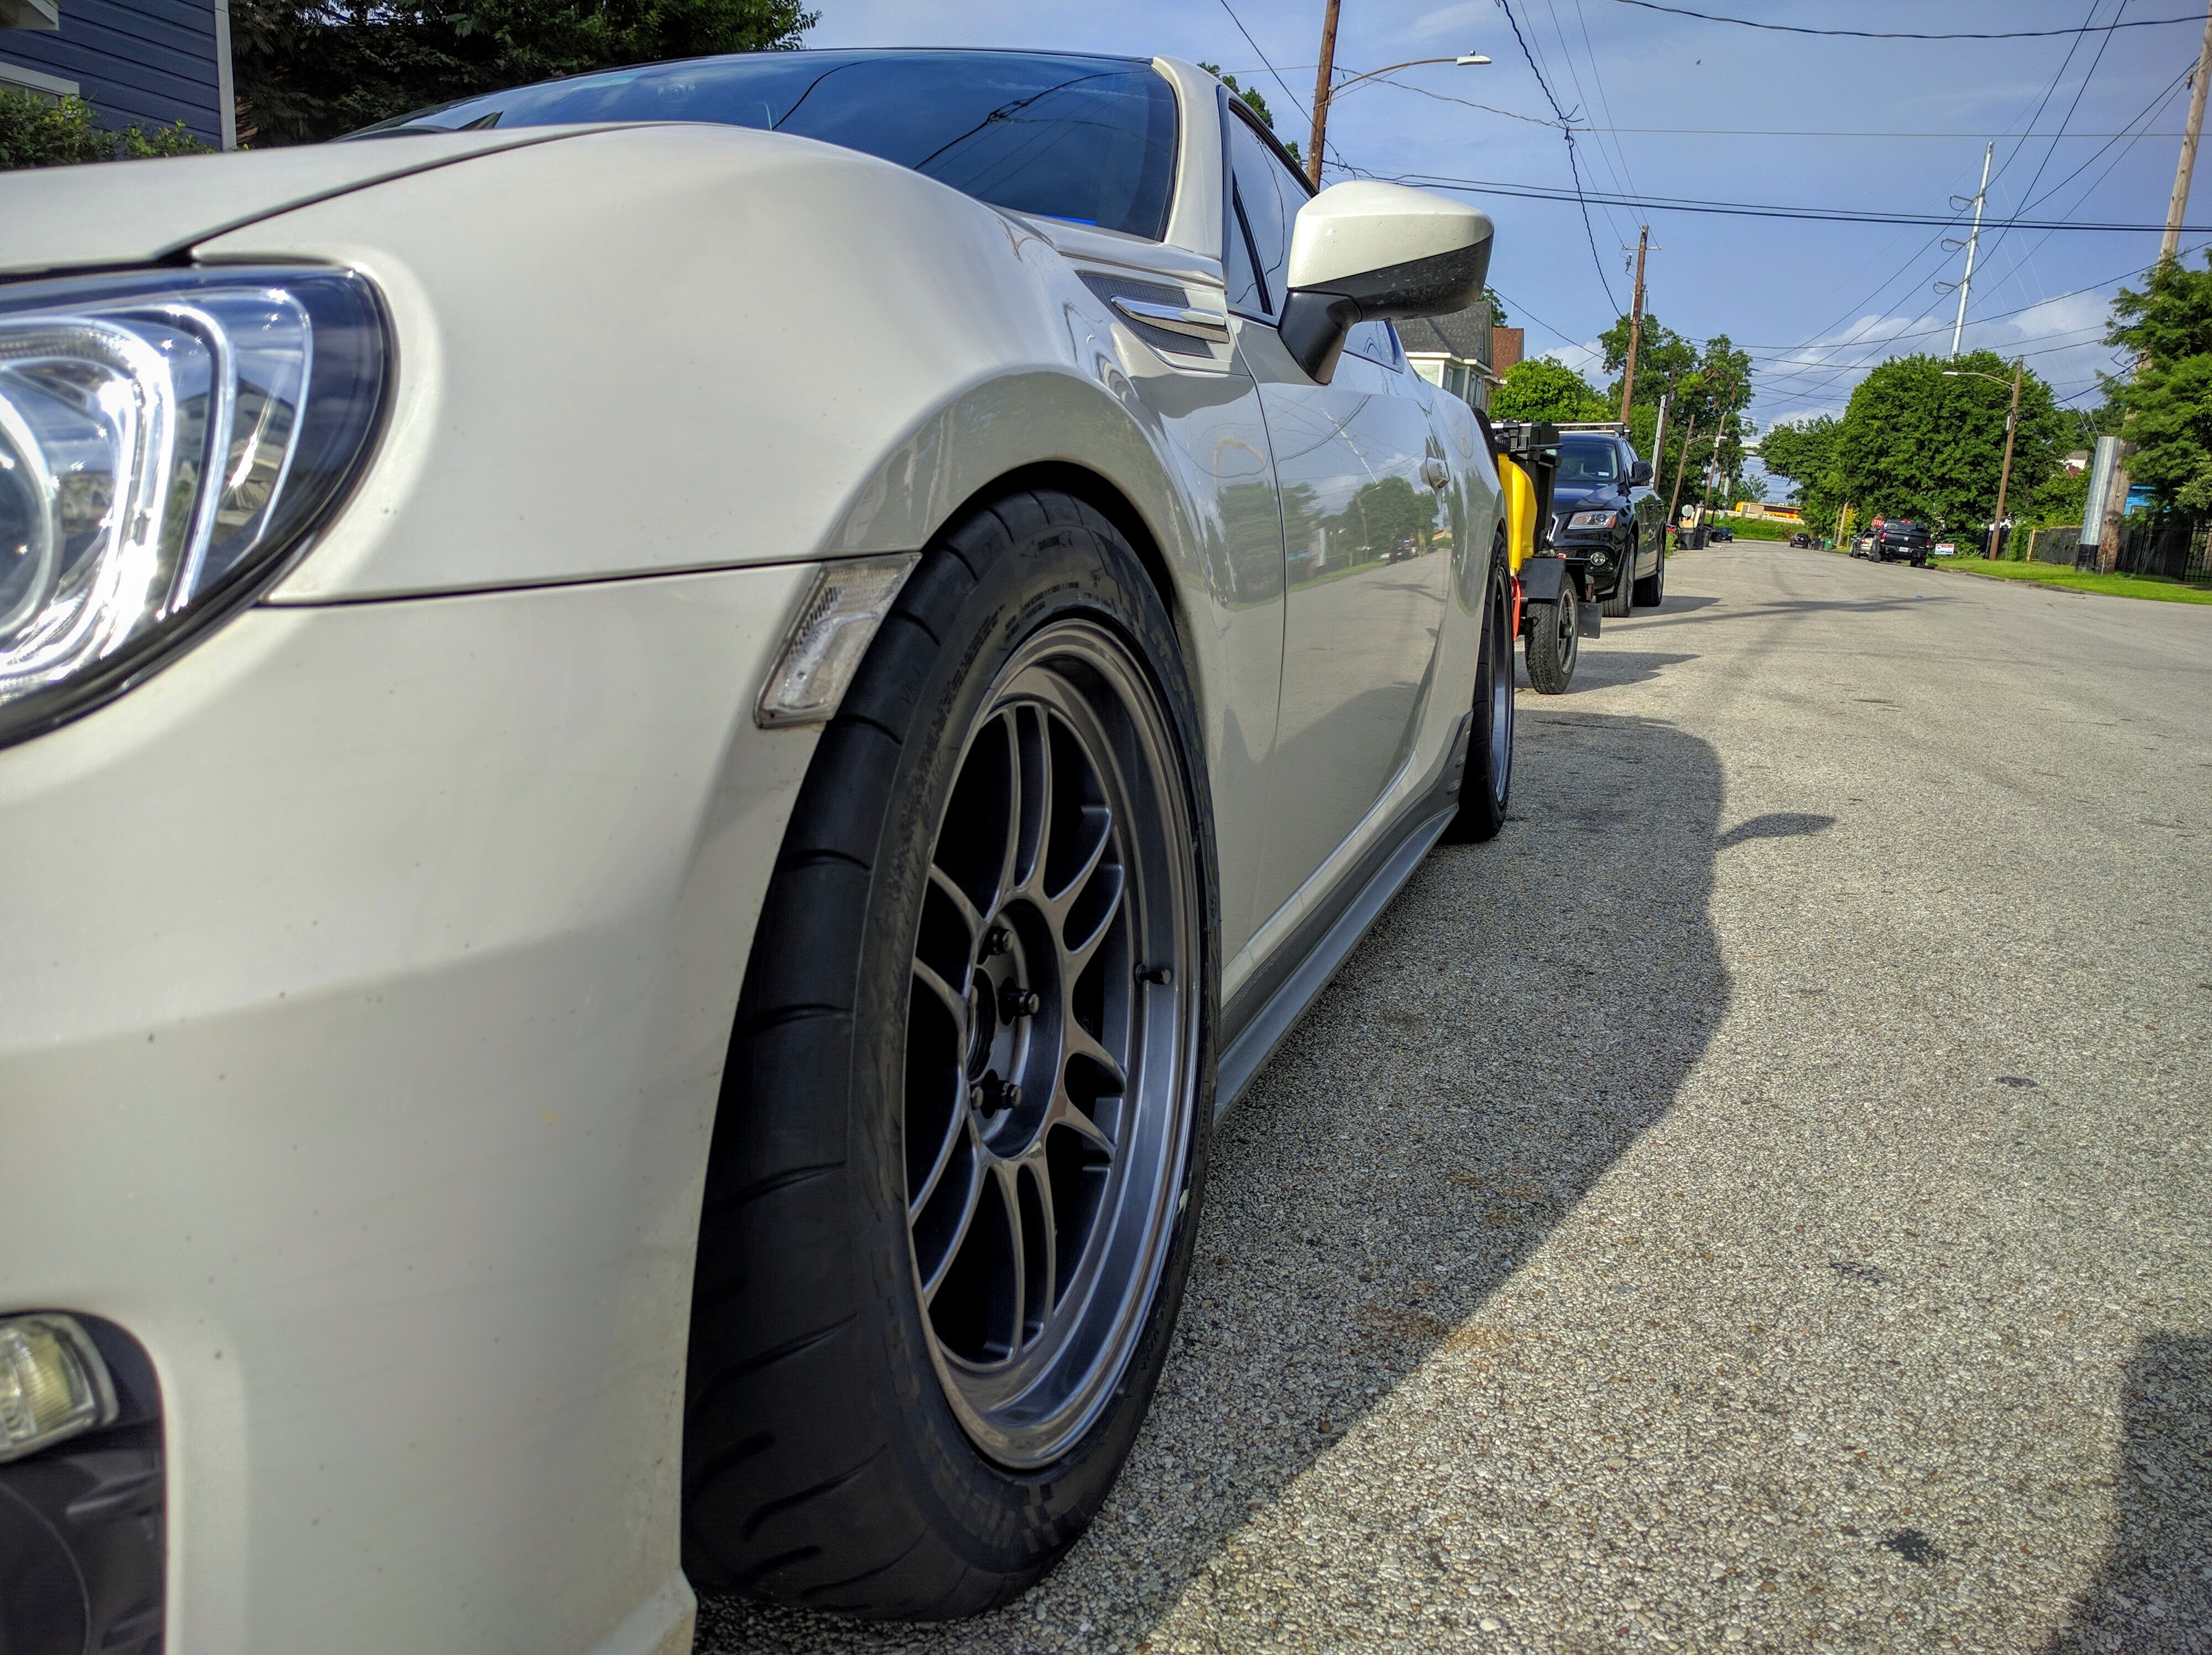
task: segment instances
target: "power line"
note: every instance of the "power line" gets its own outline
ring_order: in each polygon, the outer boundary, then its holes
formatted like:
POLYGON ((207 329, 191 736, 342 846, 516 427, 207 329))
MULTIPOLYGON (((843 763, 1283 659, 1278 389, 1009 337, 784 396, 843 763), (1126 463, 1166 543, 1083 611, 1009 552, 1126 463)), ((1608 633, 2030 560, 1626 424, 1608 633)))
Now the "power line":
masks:
MULTIPOLYGON (((1553 186, 1508 180, 1491 180, 1423 173, 1396 174, 1392 181, 1465 192, 1484 192, 1520 198, 1569 201, 1655 210, 1829 222, 1951 227, 1958 222, 1957 216, 1792 206, 1643 195, 1632 196, 1579 189, 1570 192, 1553 186)), ((2162 232, 2164 222, 2078 222, 2012 218, 1984 220, 1984 228, 2109 233, 2162 232)), ((2189 234, 2212 232, 2212 225, 2181 226, 2189 234)))
POLYGON ((1589 202, 1581 183, 1571 119, 1558 102, 1528 47, 1509 0, 1498 0, 1528 64, 1563 130, 1574 185, 1573 198, 1580 204, 1589 249, 1608 302, 1617 316, 1620 307, 1613 293, 1604 263, 1597 253, 1594 232, 1589 222, 1589 202))
POLYGON ((2203 14, 2175 17, 2116 21, 2109 24, 2068 28, 1994 32, 1931 33, 1827 28, 1760 21, 1745 18, 1705 13, 1650 0, 1616 0, 1616 3, 1711 22, 1766 31, 1826 37, 1928 41, 1960 40, 1979 41, 2077 36, 2127 27, 2156 27, 2185 23, 2202 27, 2203 14))
POLYGON ((1278 85, 1292 107, 1310 126, 1311 117, 1243 24, 1228 0, 1218 0, 1223 9, 1278 85))

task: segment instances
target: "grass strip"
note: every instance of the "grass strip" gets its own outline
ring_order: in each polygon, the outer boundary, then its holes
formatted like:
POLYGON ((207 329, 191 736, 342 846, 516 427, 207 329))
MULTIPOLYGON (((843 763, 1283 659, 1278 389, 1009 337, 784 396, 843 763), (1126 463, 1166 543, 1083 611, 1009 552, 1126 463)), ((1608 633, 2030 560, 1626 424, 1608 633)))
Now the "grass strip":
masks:
POLYGON ((2008 561, 1993 563, 1982 557, 1952 557, 1932 562, 1929 567, 1996 579, 2036 583, 2073 590, 2157 601, 2212 605, 2212 587, 2195 586, 2166 576, 2086 573, 2055 564, 2008 561))

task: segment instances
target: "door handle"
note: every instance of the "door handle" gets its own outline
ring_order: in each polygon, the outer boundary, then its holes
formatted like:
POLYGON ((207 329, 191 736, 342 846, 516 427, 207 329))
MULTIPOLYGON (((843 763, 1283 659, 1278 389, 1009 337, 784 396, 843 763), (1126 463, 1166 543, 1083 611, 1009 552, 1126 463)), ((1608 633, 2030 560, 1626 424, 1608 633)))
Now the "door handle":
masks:
POLYGON ((1216 343, 1226 343, 1230 338, 1227 315, 1188 307, 1157 303, 1118 295, 1110 301, 1123 315, 1132 320, 1161 329, 1216 343))
POLYGON ((1433 456, 1423 458, 1420 467, 1420 474, 1425 483, 1433 490, 1441 491, 1448 486, 1449 480, 1449 468, 1443 460, 1433 456))

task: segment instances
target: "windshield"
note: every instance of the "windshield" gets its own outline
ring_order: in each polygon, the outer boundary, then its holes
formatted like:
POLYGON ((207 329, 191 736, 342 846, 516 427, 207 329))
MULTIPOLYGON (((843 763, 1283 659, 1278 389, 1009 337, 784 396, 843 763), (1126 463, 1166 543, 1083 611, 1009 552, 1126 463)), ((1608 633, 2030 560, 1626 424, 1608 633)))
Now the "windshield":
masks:
POLYGON ((601 122, 708 122, 793 133, 890 160, 996 206, 1159 239, 1164 230, 1175 170, 1178 116, 1172 87, 1146 62, 1121 58, 969 52, 791 52, 699 59, 592 74, 465 100, 362 130, 354 138, 416 132, 601 122))
POLYGON ((1618 447, 1612 441, 1601 438, 1566 436, 1561 440, 1559 463, 1556 481, 1559 485, 1616 482, 1620 477, 1618 447))

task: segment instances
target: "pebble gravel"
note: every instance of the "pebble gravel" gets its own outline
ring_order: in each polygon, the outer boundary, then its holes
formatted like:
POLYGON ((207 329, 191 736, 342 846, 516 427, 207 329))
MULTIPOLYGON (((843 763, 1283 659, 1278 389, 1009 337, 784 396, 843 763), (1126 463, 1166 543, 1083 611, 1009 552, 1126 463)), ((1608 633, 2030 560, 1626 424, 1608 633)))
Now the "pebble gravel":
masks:
POLYGON ((1222 1128, 1177 1345, 1133 1457, 1095 1528, 1043 1582, 1000 1612, 957 1626, 861 1626, 714 1598, 701 1603, 700 1650, 759 1652, 1729 1651, 2212 1652, 2212 610, 2062 593, 1745 542, 1670 559, 1666 605, 1605 624, 1565 696, 1522 695, 1513 814, 1499 839, 1431 855, 1222 1128))

